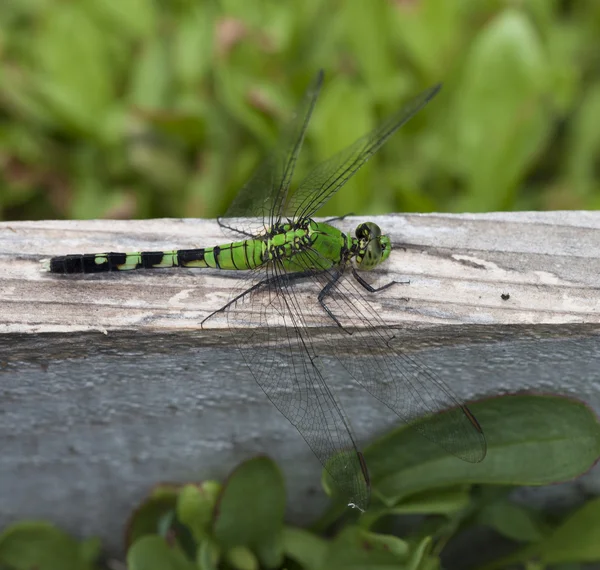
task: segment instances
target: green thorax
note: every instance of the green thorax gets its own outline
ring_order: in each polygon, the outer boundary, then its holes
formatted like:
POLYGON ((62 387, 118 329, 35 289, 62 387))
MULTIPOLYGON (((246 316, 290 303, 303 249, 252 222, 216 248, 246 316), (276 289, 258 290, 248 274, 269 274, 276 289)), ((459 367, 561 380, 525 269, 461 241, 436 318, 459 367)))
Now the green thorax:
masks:
POLYGON ((369 222, 361 224, 356 228, 356 237, 352 237, 331 225, 307 218, 295 221, 288 221, 274 225, 263 235, 253 239, 241 241, 205 249, 203 262, 181 263, 189 267, 216 267, 221 269, 236 270, 252 269, 270 262, 279 261, 287 271, 295 272, 310 269, 324 270, 344 264, 353 258, 357 267, 363 270, 371 269, 386 259, 391 251, 390 238, 381 235, 381 231, 376 224, 369 222))

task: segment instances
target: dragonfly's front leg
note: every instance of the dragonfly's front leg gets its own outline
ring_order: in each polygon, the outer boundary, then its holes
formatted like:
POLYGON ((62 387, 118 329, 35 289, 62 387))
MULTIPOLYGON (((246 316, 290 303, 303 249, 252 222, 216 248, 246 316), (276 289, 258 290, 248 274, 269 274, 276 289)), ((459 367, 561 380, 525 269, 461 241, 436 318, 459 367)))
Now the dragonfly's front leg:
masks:
POLYGON ((319 293, 318 298, 319 303, 323 309, 334 322, 348 334, 353 334, 345 329, 337 318, 331 311, 326 304, 324 299, 328 295, 335 285, 339 280, 342 274, 340 271, 335 271, 331 278, 328 282, 319 293))
POLYGON ((386 289, 396 284, 401 284, 403 285, 411 283, 409 280, 403 281, 396 281, 394 280, 380 287, 375 288, 364 280, 353 266, 352 271, 353 276, 360 285, 368 291, 372 293, 378 292, 386 289))

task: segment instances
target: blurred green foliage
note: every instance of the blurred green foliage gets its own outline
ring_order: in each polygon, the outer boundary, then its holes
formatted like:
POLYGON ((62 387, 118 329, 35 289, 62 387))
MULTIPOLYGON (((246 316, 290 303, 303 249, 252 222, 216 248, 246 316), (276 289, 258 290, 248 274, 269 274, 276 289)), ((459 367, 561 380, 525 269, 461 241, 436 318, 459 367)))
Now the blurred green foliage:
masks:
POLYGON ((0 219, 128 217, 211 217, 221 214, 273 142, 278 129, 319 67, 326 69, 326 84, 313 118, 296 178, 371 128, 418 91, 441 80, 446 84, 441 94, 393 138, 371 162, 325 207, 323 213, 379 213, 395 211, 477 211, 519 209, 600 208, 600 3, 596 0, 369 0, 286 0, 174 0, 159 2, 148 0, 4 0, 0 9, 0 219))

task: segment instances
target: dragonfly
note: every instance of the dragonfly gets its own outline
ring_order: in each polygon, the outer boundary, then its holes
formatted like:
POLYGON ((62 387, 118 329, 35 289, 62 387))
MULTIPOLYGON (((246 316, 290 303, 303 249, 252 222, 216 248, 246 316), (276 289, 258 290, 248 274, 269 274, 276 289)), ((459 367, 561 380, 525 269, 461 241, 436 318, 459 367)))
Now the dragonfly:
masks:
POLYGON ((222 229, 237 241, 204 248, 118 253, 75 254, 52 257, 46 267, 55 274, 91 273, 156 268, 204 268, 245 272, 236 284, 228 302, 205 318, 202 324, 218 315, 224 317, 247 368, 267 397, 299 432, 331 477, 334 493, 363 512, 368 507, 371 491, 370 476, 364 456, 357 445, 350 421, 327 382, 337 370, 350 377, 420 434, 462 460, 476 464, 486 456, 486 442, 482 428, 471 411, 427 365, 397 343, 393 333, 369 301, 397 281, 375 288, 362 276, 388 259, 392 248, 391 239, 373 222, 360 223, 352 236, 333 226, 335 220, 315 221, 315 214, 380 148, 402 126, 439 92, 441 83, 421 92, 376 128, 313 169, 295 188, 290 183, 323 80, 322 69, 310 84, 292 118, 281 131, 278 142, 235 198, 223 218, 217 220, 222 229), (306 301, 305 286, 309 289, 314 308, 306 301))

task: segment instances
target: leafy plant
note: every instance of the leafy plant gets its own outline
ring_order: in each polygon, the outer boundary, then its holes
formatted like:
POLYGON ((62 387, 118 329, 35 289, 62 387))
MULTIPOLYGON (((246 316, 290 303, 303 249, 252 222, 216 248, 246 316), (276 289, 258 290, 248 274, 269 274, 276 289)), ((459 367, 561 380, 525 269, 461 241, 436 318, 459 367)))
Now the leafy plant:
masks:
MULTIPOLYGON (((261 568, 285 568, 289 570, 438 569, 446 546, 462 533, 484 525, 515 544, 512 553, 495 559, 483 558, 480 562, 482 570, 490 570, 534 562, 538 568, 561 563, 600 562, 600 499, 594 499, 559 520, 545 513, 511 501, 508 493, 518 485, 541 485, 572 478, 588 469, 600 455, 600 424, 592 411, 583 404, 560 397, 522 395, 487 400, 472 405, 488 435, 489 455, 480 465, 465 464, 445 455, 427 443, 411 427, 402 427, 376 441, 364 451, 372 475, 374 499, 371 509, 364 515, 335 504, 310 531, 285 525, 285 489, 282 475, 273 461, 263 455, 242 463, 223 484, 212 481, 196 484, 157 486, 131 517, 126 532, 127 566, 128 570, 257 570, 261 568), (421 522, 400 535, 393 529, 404 515, 421 515, 421 522)), ((92 570, 100 547, 95 540, 78 543, 47 523, 30 522, 13 525, 0 536, 0 568, 15 570, 92 570)))
POLYGON ((298 176, 362 134, 422 88, 443 80, 445 87, 435 103, 402 130, 323 213, 415 211, 599 208, 600 188, 597 170, 600 136, 595 122, 600 108, 600 76, 596 57, 600 43, 600 4, 596 0, 507 2, 489 0, 352 1, 292 0, 281 2, 232 0, 154 2, 139 0, 65 2, 58 0, 4 1, 0 29, 0 219, 131 217, 212 217, 222 213, 274 139, 277 130, 318 68, 325 68, 328 79, 306 142, 298 176))

